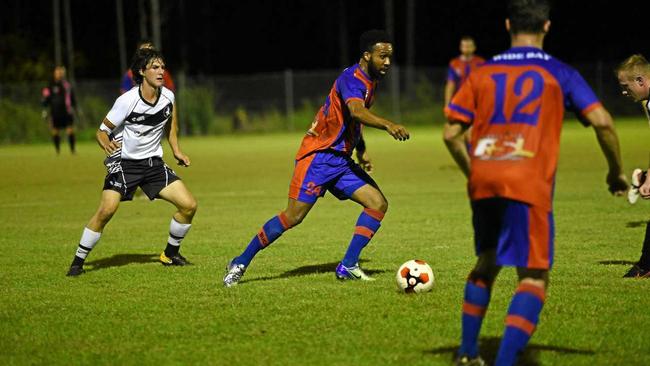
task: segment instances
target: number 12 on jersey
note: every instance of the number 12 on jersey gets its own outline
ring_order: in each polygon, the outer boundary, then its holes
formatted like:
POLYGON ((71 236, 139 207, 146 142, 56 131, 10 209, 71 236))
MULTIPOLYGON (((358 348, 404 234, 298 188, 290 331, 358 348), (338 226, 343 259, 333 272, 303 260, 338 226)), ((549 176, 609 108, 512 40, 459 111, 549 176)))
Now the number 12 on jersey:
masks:
POLYGON ((495 84, 495 107, 494 112, 490 120, 491 124, 521 123, 535 126, 538 122, 541 105, 541 97, 543 93, 544 85, 544 77, 538 72, 530 70, 523 73, 517 77, 512 85, 512 90, 507 90, 509 74, 505 73, 497 73, 490 75, 495 84), (509 118, 506 117, 505 106, 506 98, 516 97, 521 99, 516 105, 509 118), (527 94, 523 95, 524 84, 530 79, 533 84, 527 94), (537 107, 530 113, 522 112, 527 106, 537 104, 537 107))

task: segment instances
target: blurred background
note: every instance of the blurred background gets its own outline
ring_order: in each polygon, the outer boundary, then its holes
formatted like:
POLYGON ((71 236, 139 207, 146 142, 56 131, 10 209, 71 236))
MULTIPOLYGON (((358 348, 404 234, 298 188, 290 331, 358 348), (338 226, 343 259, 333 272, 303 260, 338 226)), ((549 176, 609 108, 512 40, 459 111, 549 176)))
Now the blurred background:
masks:
MULTIPOLYGON (((0 14, 0 143, 17 143, 49 140, 49 132, 41 114, 41 91, 51 79, 54 66, 60 64, 67 66, 67 77, 75 91, 79 112, 74 122, 80 139, 89 139, 120 93, 120 83, 139 41, 149 39, 162 51, 174 80, 182 134, 199 135, 306 129, 340 71, 359 60, 358 36, 366 29, 385 28, 394 38, 395 62, 388 78, 382 81, 374 109, 379 113, 408 125, 439 125, 443 123, 443 92, 449 60, 457 56, 460 37, 466 35, 475 37, 478 55, 487 58, 509 48, 509 37, 504 28, 507 0, 274 0, 240 0, 234 1, 180 0, 4 0, 0 14)), ((639 113, 639 108, 621 98, 613 70, 620 61, 635 52, 650 56, 647 34, 650 25, 643 21, 650 8, 647 1, 556 1, 551 14, 552 27, 544 45, 547 51, 578 69, 615 117, 639 113)))

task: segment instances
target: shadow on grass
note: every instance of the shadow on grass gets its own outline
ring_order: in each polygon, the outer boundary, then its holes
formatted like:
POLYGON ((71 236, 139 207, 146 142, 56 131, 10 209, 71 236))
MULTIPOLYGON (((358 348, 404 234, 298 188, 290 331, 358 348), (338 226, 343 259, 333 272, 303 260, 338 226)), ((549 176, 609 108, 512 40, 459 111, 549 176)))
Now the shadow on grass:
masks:
MULTIPOLYGON (((519 357, 517 365, 522 366, 540 366, 539 356, 540 352, 554 352, 564 354, 595 355, 594 351, 547 345, 538 345, 533 343, 529 343, 525 350, 519 357)), ((481 357, 489 364, 494 364, 499 347, 501 339, 497 337, 486 337, 479 340, 481 357)), ((449 353, 452 364, 458 350, 458 346, 447 346, 423 351, 425 355, 429 354, 436 355, 449 353)))
MULTIPOLYGON (((333 262, 321 264, 309 265, 296 268, 276 276, 271 276, 255 278, 248 280, 244 279, 240 283, 272 280, 284 278, 304 276, 314 274, 329 273, 333 276, 336 268, 339 262, 333 262)), ((377 274, 386 272, 386 270, 363 269, 365 273, 371 276, 377 274)), ((359 263, 363 263, 369 261, 361 259, 359 263)))
POLYGON ((633 228, 645 226, 648 222, 647 220, 642 220, 644 221, 633 221, 626 223, 626 227, 629 228, 633 228))
POLYGON ((625 260, 605 260, 597 262, 602 265, 632 265, 636 264, 636 262, 625 260))
POLYGON ((86 262, 85 267, 88 272, 107 268, 124 266, 131 264, 141 264, 157 262, 159 254, 118 254, 110 257, 94 260, 95 261, 86 262), (86 268, 89 266, 91 268, 86 268))

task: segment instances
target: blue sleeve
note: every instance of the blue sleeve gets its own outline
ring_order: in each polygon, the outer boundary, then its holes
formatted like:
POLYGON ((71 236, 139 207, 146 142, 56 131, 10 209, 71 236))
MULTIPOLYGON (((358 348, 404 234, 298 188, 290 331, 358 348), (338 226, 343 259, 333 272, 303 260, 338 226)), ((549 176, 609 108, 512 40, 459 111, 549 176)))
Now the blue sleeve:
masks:
POLYGON ((568 81, 565 85, 565 106, 569 109, 573 110, 576 113, 582 113, 587 110, 595 104, 600 102, 599 100, 591 88, 580 74, 576 70, 571 70, 568 81))
POLYGON ((591 109, 600 105, 600 102, 594 92, 581 75, 575 70, 571 69, 566 83, 564 88, 565 100, 565 108, 573 112, 578 120, 585 126, 589 126, 590 122, 584 117, 591 109))
POLYGON ((343 74, 337 81, 337 87, 340 94, 342 98, 344 103, 350 99, 355 98, 360 99, 365 101, 366 91, 367 91, 366 87, 363 82, 352 75, 348 74, 343 74))
POLYGON ((447 77, 447 81, 451 81, 453 82, 458 83, 460 79, 460 77, 451 66, 448 68, 447 77))
POLYGON ((123 77, 122 79, 120 88, 122 93, 123 93, 131 89, 134 85, 134 83, 128 72, 126 72, 123 77))

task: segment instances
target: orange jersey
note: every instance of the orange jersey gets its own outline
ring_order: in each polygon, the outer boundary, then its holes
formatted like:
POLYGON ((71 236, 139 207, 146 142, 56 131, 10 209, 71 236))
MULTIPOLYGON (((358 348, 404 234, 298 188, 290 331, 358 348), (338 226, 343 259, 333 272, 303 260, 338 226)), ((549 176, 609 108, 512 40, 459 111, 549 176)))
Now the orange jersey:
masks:
POLYGON ((466 79, 472 71, 481 65, 485 63, 484 59, 478 56, 474 55, 468 60, 464 60, 462 56, 459 56, 451 60, 449 64, 447 78, 448 81, 453 81, 456 86, 456 92, 460 86, 466 79))
POLYGON ((542 207, 551 211, 555 174, 559 152, 560 136, 565 108, 571 109, 581 117, 600 105, 593 91, 577 71, 537 48, 527 47, 517 47, 497 56, 470 74, 445 110, 448 120, 473 125, 470 154, 471 160, 471 170, 468 187, 471 200, 495 197, 503 197, 542 207))
POLYGON ((374 101, 377 82, 372 80, 357 64, 344 70, 334 83, 323 105, 317 114, 308 133, 303 139, 300 147, 296 156, 297 161, 312 153, 317 151, 332 150, 351 155, 361 136, 361 124, 357 121, 352 119, 346 103, 355 99, 363 102, 366 108, 370 108, 374 101))

